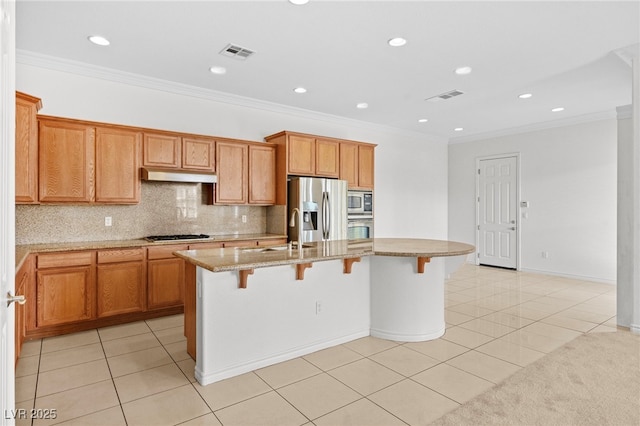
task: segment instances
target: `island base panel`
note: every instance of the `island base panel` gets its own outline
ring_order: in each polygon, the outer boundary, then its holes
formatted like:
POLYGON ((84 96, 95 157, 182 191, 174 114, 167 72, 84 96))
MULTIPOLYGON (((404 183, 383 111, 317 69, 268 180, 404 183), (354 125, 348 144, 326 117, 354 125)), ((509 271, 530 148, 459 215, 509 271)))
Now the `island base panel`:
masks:
POLYGON ((371 336, 402 342, 413 342, 431 340, 441 337, 445 331, 444 300, 445 258, 432 258, 430 262, 424 265, 424 273, 418 273, 416 257, 377 256, 371 264, 371 336))
POLYGON ((343 274, 343 260, 318 262, 305 271, 304 280, 296 280, 296 265, 275 266, 255 269, 246 289, 238 289, 238 271, 213 273, 201 267, 197 267, 196 290, 196 378, 200 384, 205 385, 224 379, 369 335, 370 327, 369 281, 370 277, 369 258, 363 258, 361 262, 355 265, 350 274, 343 274), (317 308, 319 302, 321 306, 320 313, 317 308))

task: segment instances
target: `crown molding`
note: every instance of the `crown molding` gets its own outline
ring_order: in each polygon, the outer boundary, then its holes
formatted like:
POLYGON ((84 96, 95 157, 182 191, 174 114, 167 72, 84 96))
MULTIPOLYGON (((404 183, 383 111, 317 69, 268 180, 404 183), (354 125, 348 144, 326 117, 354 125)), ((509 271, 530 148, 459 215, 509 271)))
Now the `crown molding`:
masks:
POLYGON ((438 143, 447 144, 447 139, 439 136, 410 131, 390 126, 382 125, 338 116, 237 95, 146 76, 47 55, 37 53, 16 48, 16 63, 43 68, 134 86, 140 87, 232 105, 278 113, 344 126, 356 127, 365 130, 412 138, 425 139, 438 143))
POLYGON ((494 131, 481 133, 462 137, 453 138, 449 140, 449 145, 500 137, 537 131, 597 121, 616 118, 616 110, 608 110, 595 113, 588 114, 556 120, 541 122, 494 131))

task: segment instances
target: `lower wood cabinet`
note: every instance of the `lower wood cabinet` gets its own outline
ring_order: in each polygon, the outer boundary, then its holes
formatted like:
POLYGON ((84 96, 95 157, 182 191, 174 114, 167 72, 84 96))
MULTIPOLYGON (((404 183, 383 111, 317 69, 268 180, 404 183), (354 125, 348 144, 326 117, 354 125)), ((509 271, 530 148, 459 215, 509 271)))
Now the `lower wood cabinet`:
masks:
POLYGON ((92 251, 81 252, 61 253, 39 255, 37 261, 36 286, 37 299, 36 316, 36 327, 56 325, 92 319, 94 315, 95 287, 94 256, 92 251))
MULTIPOLYGON (((33 278, 33 257, 29 256, 24 262, 20 269, 16 272, 15 286, 15 290, 14 294, 17 296, 24 296, 28 299, 29 297, 28 290, 32 284, 33 278)), ((15 360, 16 364, 20 355, 23 342, 26 335, 27 313, 26 304, 21 304, 15 303, 15 360)))
POLYGON ((144 248, 132 248, 130 249, 122 249, 98 251, 97 256, 97 317, 99 318, 128 313, 144 311, 146 290, 145 275, 144 248))
POLYGON ((175 257, 172 253, 176 251, 189 249, 187 245, 166 245, 161 247, 152 247, 147 249, 148 266, 147 275, 147 288, 148 292, 147 301, 147 305, 148 309, 155 309, 184 304, 184 285, 185 263, 181 258, 175 257))

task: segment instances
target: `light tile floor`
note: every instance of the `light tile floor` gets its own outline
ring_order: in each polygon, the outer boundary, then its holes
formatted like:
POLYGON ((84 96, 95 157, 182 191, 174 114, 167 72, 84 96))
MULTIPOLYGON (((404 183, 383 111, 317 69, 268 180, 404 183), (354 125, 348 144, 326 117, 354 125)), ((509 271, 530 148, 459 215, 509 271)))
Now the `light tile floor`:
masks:
MULTIPOLYGON (((464 265, 446 284, 446 333, 443 338, 428 342, 400 343, 367 337, 203 387, 195 381, 193 374, 195 362, 187 355, 181 315, 26 342, 16 373, 16 408, 57 409, 56 420, 35 420, 33 424, 122 425, 382 425, 425 424, 436 419, 583 333, 615 331, 616 286, 543 275, 464 265)), ((31 423, 18 419, 18 425, 31 423)))

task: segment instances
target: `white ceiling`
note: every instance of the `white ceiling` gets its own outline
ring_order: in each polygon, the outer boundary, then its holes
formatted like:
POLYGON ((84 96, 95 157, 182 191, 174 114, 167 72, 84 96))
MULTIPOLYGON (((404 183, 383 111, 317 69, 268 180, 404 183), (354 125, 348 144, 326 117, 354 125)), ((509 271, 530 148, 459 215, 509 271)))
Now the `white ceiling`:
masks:
POLYGON ((551 121, 584 117, 615 111, 615 107, 631 103, 631 67, 615 51, 640 43, 640 1, 555 1, 443 2, 421 1, 340 1, 312 0, 305 6, 295 6, 286 1, 106 1, 42 1, 18 0, 16 7, 18 53, 46 55, 207 89, 431 135, 455 141, 551 121), (244 62, 218 53, 230 42, 257 52, 244 62), (438 103, 425 102, 426 98, 454 89, 466 94, 438 103), (112 42, 108 47, 95 46, 86 40, 92 34, 104 35, 112 42), (409 41, 399 49, 388 46, 387 40, 400 35, 409 41), (465 76, 454 75, 455 67, 471 66, 474 72, 465 76), (226 66, 227 74, 220 76, 208 72, 212 65, 226 66), (518 98, 519 93, 531 92, 534 96, 526 101, 518 98), (300 85, 309 91, 302 95, 292 92, 300 85), (358 102, 368 102, 369 109, 356 109, 358 102), (552 107, 565 107, 563 112, 551 113, 552 107), (453 132, 454 127, 464 127, 464 132, 453 132), (428 123, 416 122, 427 117, 428 123))

